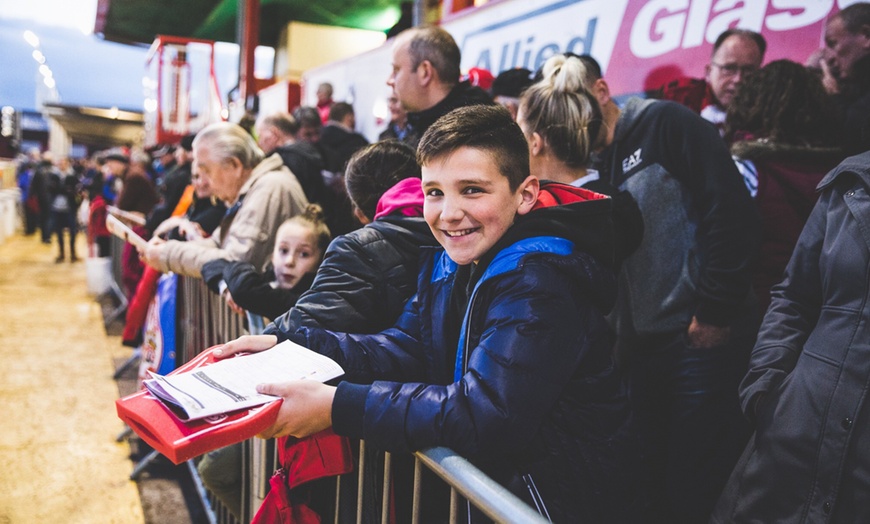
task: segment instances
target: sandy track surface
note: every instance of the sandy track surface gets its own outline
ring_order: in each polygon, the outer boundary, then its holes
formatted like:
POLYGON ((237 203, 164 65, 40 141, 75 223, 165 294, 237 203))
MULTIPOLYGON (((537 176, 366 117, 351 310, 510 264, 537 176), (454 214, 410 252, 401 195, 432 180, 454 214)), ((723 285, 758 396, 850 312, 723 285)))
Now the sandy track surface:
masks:
MULTIPOLYGON (((112 377, 114 359, 129 356, 129 348, 122 347, 118 337, 106 336, 100 306, 86 291, 85 262, 55 264, 56 245, 42 245, 36 237, 13 236, 0 245, 0 524, 56 522, 73 523, 140 523, 145 520, 136 484, 127 479, 132 469, 129 444, 114 441, 124 427, 115 414, 114 403, 119 390, 112 377)), ((85 253, 81 236, 79 254, 85 253)))

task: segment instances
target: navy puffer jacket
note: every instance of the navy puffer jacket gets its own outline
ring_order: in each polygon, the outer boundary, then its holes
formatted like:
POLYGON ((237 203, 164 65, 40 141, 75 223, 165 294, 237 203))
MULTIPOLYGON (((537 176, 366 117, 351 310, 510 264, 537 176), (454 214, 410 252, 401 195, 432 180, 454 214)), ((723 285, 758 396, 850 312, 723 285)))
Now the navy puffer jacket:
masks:
POLYGON ((458 346, 450 346, 446 318, 458 267, 440 250, 429 250, 422 265, 417 292, 394 327, 375 335, 345 335, 312 328, 302 329, 291 338, 333 358, 346 369, 345 381, 338 387, 333 408, 333 424, 337 433, 365 439, 368 444, 387 451, 408 451, 446 445, 477 463, 486 472, 529 500, 529 485, 533 485, 554 522, 634 522, 636 506, 635 471, 638 464, 623 383, 612 363, 613 338, 604 317, 615 297, 615 279, 607 261, 612 260, 612 231, 610 198, 535 211, 513 226, 502 243, 479 262, 479 275, 463 318, 458 346), (558 219, 553 228, 569 238, 536 234, 556 215, 558 219), (576 235, 565 226, 568 215, 575 216, 576 235))

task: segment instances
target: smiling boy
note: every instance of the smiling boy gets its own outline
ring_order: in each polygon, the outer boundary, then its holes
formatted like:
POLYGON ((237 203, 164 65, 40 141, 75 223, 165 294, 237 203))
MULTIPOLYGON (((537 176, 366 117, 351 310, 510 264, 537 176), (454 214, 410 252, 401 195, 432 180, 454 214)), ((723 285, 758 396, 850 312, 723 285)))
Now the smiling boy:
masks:
MULTIPOLYGON (((368 445, 391 452, 405 452, 446 445, 473 462, 556 522, 636 522, 636 459, 623 383, 613 367, 611 353, 613 339, 604 317, 612 306, 615 293, 613 231, 610 198, 569 186, 540 182, 529 174, 528 150, 523 134, 503 107, 474 106, 456 110, 438 120, 425 134, 418 149, 424 195, 424 217, 443 249, 429 250, 422 261, 417 292, 394 327, 373 335, 347 335, 311 328, 302 328, 289 338, 338 361, 347 372, 338 388, 308 381, 260 386, 260 391, 285 398, 277 423, 262 436, 308 435, 332 426, 337 434, 365 439, 368 445)), ((234 340, 223 348, 224 354, 272 346, 275 336, 234 340)))

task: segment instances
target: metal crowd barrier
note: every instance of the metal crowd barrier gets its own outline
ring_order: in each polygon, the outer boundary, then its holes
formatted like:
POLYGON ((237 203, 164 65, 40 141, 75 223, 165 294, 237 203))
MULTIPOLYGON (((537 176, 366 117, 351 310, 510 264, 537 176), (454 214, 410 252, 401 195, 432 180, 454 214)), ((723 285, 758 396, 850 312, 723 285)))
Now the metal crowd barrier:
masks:
POLYGON ((124 240, 114 235, 110 237, 111 272, 112 274, 110 293, 117 299, 118 304, 110 313, 105 316, 104 321, 106 327, 126 313, 128 302, 126 294, 123 290, 123 252, 125 244, 124 240))
MULTIPOLYGON (((536 511, 460 456, 446 448, 433 448, 415 453, 411 504, 411 524, 418 524, 422 520, 431 521, 431 515, 421 515, 424 499, 423 468, 429 469, 448 485, 450 494, 449 507, 444 513, 452 524, 470 510, 462 506, 466 503, 478 509, 483 515, 497 522, 512 523, 543 523, 547 521, 536 511)), ((259 333, 257 319, 248 319, 247 325, 253 329, 246 329, 246 319, 234 313, 219 296, 210 292, 201 279, 180 277, 177 301, 179 344, 176 353, 177 362, 182 364, 206 348, 234 339, 242 335, 259 333)), ((331 520, 337 524, 351 522, 373 524, 376 520, 384 524, 396 520, 396 507, 393 457, 388 453, 366 453, 365 442, 360 442, 356 471, 342 476, 336 481, 335 509, 331 520), (374 467, 382 470, 380 491, 364 480, 374 467), (379 504, 379 508, 366 506, 379 504)), ((252 439, 243 443, 242 481, 242 520, 247 523, 252 519, 268 491, 270 475, 278 468, 277 452, 273 440, 252 439)), ((190 461, 189 467, 203 500, 209 521, 215 524, 235 524, 239 521, 211 494, 199 483, 195 461, 190 461)))

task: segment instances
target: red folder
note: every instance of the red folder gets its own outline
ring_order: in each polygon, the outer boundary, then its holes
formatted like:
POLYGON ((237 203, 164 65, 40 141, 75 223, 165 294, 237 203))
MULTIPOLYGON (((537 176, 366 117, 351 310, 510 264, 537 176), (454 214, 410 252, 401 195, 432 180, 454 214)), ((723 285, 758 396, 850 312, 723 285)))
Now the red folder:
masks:
MULTIPOLYGON (((181 421, 160 401, 145 390, 117 400, 116 405, 118 416, 142 439, 173 462, 178 464, 217 448, 223 447, 252 438, 275 423, 281 404, 281 399, 253 408, 241 410, 214 417, 188 422, 181 421)), ((201 353, 193 359, 170 374, 189 371, 215 362, 212 347, 201 353)))

